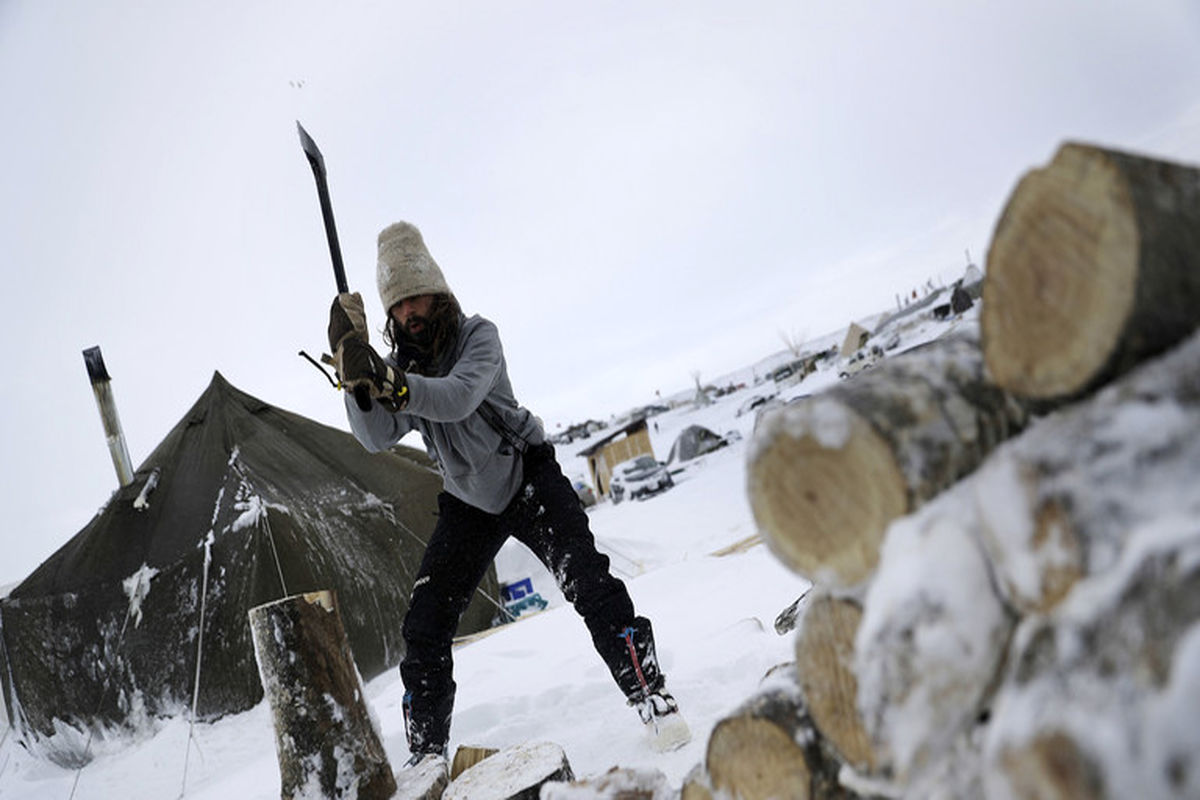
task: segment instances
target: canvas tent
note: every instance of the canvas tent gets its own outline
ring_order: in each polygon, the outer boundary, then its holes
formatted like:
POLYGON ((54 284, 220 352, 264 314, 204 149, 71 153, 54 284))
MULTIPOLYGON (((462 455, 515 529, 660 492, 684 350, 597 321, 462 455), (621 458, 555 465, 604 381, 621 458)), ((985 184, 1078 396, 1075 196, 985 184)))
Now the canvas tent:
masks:
POLYGON ((728 443, 725 438, 702 426, 696 425, 691 425, 682 430, 671 447, 667 463, 672 463, 688 461, 724 446, 728 443))
MULTIPOLYGON (((407 448, 371 455, 351 435, 267 404, 232 387, 218 373, 200 398, 136 472, 133 483, 116 491, 94 519, 0 601, 0 679, 11 725, 27 747, 66 765, 83 759, 84 731, 107 732, 190 707, 201 652, 196 716, 205 720, 252 707, 263 697, 246 614, 251 607, 293 594, 320 589, 335 590, 358 669, 366 680, 399 662, 402 656, 401 624, 425 542, 432 531, 441 480, 425 456, 407 448)), ((465 633, 487 628, 500 606, 494 570, 489 571, 459 630, 465 633)))

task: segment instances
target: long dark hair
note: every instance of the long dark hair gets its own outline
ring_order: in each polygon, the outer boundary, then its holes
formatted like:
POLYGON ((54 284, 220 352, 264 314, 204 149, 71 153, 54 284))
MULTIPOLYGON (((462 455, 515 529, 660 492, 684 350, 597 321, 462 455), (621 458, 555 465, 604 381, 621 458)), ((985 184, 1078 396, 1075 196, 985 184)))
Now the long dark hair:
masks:
POLYGON ((389 312, 383 332, 383 340, 391 349, 399 366, 403 369, 425 375, 438 374, 444 358, 456 343, 461 324, 462 312, 455 295, 448 293, 434 294, 428 317, 429 326, 426 333, 415 337, 407 333, 399 322, 389 312))

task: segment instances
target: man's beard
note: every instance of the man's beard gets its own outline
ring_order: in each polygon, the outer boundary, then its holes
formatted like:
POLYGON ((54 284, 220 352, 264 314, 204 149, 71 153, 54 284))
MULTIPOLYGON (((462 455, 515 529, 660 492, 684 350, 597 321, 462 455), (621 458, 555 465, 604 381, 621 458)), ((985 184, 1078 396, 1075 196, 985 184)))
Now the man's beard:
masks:
POLYGON ((434 335, 434 327, 432 322, 428 317, 418 316, 414 316, 403 326, 406 334, 411 341, 423 350, 428 350, 433 341, 434 335), (418 329, 414 332, 412 328, 415 322, 418 329))
POLYGON ((424 375, 433 375, 438 369, 438 363, 453 346, 459 331, 461 311, 453 295, 437 295, 427 315, 414 316, 405 325, 394 319, 389 321, 388 329, 391 333, 391 343, 403 360, 412 362, 405 369, 424 375), (410 326, 417 327, 414 332, 410 326))

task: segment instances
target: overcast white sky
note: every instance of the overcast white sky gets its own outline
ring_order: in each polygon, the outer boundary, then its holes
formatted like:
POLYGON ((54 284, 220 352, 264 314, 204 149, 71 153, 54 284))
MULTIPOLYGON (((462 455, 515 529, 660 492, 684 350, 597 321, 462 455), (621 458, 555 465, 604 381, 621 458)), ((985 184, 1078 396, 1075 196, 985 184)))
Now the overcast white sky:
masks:
POLYGON ((942 2, 446 2, 78 2, 0 1, 0 239, 4 305, 0 326, 10 368, 0 396, 0 583, 21 578, 88 522, 116 485, 81 350, 102 346, 135 466, 142 461, 206 388, 214 371, 266 401, 345 429, 340 399, 297 351, 320 352, 334 286, 314 185, 294 128, 300 119, 324 151, 350 285, 364 292, 373 329, 383 318, 374 284, 376 232, 398 218, 416 222, 464 307, 499 324, 518 397, 550 426, 613 413, 687 386, 694 370, 712 378, 782 349, 782 335, 817 337, 893 304, 896 293, 962 273, 965 249, 982 262, 994 220, 1021 172, 1048 160, 1061 140, 1083 139, 1195 163, 1200 160, 1200 6, 1195 0, 942 2))

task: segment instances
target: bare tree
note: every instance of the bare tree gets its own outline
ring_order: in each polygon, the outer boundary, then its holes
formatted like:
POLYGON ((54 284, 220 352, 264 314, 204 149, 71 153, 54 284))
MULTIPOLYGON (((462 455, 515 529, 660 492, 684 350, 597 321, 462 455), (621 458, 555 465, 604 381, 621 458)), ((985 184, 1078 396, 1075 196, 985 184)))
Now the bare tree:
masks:
POLYGON ((807 339, 806 331, 793 329, 792 331, 780 331, 779 335, 786 347, 792 354, 795 358, 800 358, 802 354, 802 348, 807 339))

